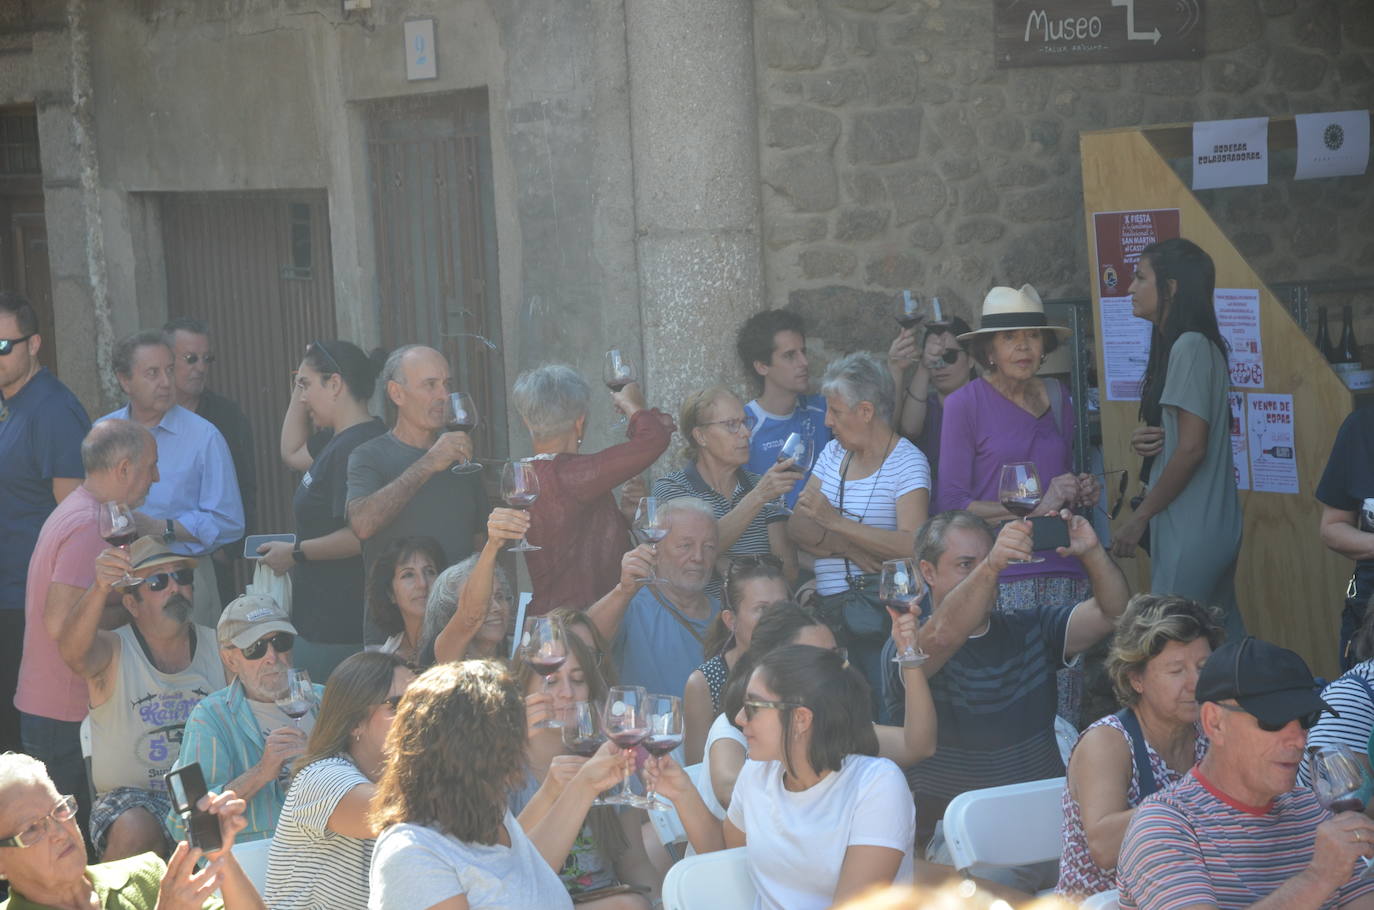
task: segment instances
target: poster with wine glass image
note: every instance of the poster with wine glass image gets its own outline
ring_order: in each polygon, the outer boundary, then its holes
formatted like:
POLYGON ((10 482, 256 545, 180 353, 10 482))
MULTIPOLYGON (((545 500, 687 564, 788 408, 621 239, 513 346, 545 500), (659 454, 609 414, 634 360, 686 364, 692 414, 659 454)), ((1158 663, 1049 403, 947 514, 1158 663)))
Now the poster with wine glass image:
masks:
POLYGON ((1292 395, 1247 393, 1246 415, 1249 433, 1250 475, 1252 491, 1298 494, 1299 486, 1295 439, 1295 415, 1292 395))

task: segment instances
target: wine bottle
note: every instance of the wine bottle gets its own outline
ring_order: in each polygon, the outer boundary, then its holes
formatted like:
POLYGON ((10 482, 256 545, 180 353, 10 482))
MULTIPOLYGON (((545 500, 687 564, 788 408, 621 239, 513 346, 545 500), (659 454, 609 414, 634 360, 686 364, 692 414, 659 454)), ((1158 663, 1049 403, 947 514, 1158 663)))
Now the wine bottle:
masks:
POLYGON ((1361 369, 1361 360, 1359 346, 1354 336, 1352 306, 1344 305, 1342 314, 1343 324, 1340 340, 1331 359, 1335 370, 1342 375, 1361 369))
POLYGON ((1329 337, 1327 311, 1326 307, 1318 307, 1318 326, 1315 344, 1321 354, 1330 362, 1335 362, 1335 353, 1329 337))

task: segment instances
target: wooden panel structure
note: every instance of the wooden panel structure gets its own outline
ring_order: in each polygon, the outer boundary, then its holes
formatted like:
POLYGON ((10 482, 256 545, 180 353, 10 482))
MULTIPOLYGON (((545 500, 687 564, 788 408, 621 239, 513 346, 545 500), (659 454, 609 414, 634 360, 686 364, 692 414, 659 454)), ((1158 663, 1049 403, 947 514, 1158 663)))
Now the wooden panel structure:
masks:
MULTIPOLYGON (((1215 260, 1218 288, 1259 288, 1266 385, 1261 392, 1292 394, 1295 414, 1295 440, 1300 493, 1295 495, 1240 491, 1245 534, 1236 578, 1238 598, 1249 632, 1300 652, 1318 674, 1333 677, 1339 674, 1336 658, 1340 608, 1352 564, 1324 548, 1318 537, 1320 506, 1313 495, 1338 428, 1352 408, 1352 396, 1311 342, 1163 157, 1159 149, 1189 151, 1183 137, 1192 133, 1189 125, 1083 133, 1080 142, 1089 261, 1096 267, 1094 212, 1178 208, 1183 236, 1203 247, 1215 260)), ((1101 411, 1104 459, 1107 467, 1130 467, 1133 491, 1141 459, 1129 450, 1129 436, 1137 424, 1137 402, 1108 401, 1103 393, 1101 411)), ((1148 590, 1149 571, 1144 557, 1123 564, 1135 590, 1148 590)), ((1097 338, 1103 337, 1098 282, 1092 281, 1097 338)), ((1098 376, 1106 376, 1099 343, 1098 376)), ((1271 132, 1271 144, 1283 137, 1282 130, 1271 132)))

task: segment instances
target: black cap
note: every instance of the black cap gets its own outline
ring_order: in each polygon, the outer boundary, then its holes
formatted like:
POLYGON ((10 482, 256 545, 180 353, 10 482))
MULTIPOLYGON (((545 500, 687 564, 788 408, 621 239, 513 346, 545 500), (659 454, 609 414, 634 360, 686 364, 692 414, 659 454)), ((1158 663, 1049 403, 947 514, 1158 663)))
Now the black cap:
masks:
POLYGON ((1247 635, 1239 641, 1228 642, 1212 653, 1200 672, 1194 695, 1198 703, 1233 699, 1250 714, 1269 725, 1282 726, 1295 719, 1323 710, 1339 716, 1319 695, 1317 683, 1304 660, 1295 652, 1247 635))

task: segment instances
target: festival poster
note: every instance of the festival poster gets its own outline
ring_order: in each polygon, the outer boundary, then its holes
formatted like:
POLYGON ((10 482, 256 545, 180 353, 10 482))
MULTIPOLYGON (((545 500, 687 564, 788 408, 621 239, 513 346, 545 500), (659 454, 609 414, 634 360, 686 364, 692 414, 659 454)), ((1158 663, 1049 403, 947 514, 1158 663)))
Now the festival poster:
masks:
POLYGON ((1244 393, 1237 391, 1228 391, 1228 400, 1230 415, 1230 437, 1237 490, 1250 490, 1249 458, 1247 441, 1244 393))
POLYGON ((1296 460, 1293 401, 1293 395, 1246 393, 1251 489, 1258 492, 1300 493, 1296 460))
POLYGON ((1141 251, 1155 242, 1180 236, 1180 213, 1177 209, 1095 213, 1096 270, 1102 331, 1101 343, 1104 367, 1103 384, 1107 401, 1138 401, 1150 346, 1151 323, 1132 315, 1129 289, 1141 251))
POLYGON ((1259 291, 1255 289, 1231 289, 1217 288, 1214 292, 1214 307, 1221 335, 1229 345, 1229 367, 1232 386, 1259 389, 1264 387, 1264 368, 1261 336, 1259 291))

